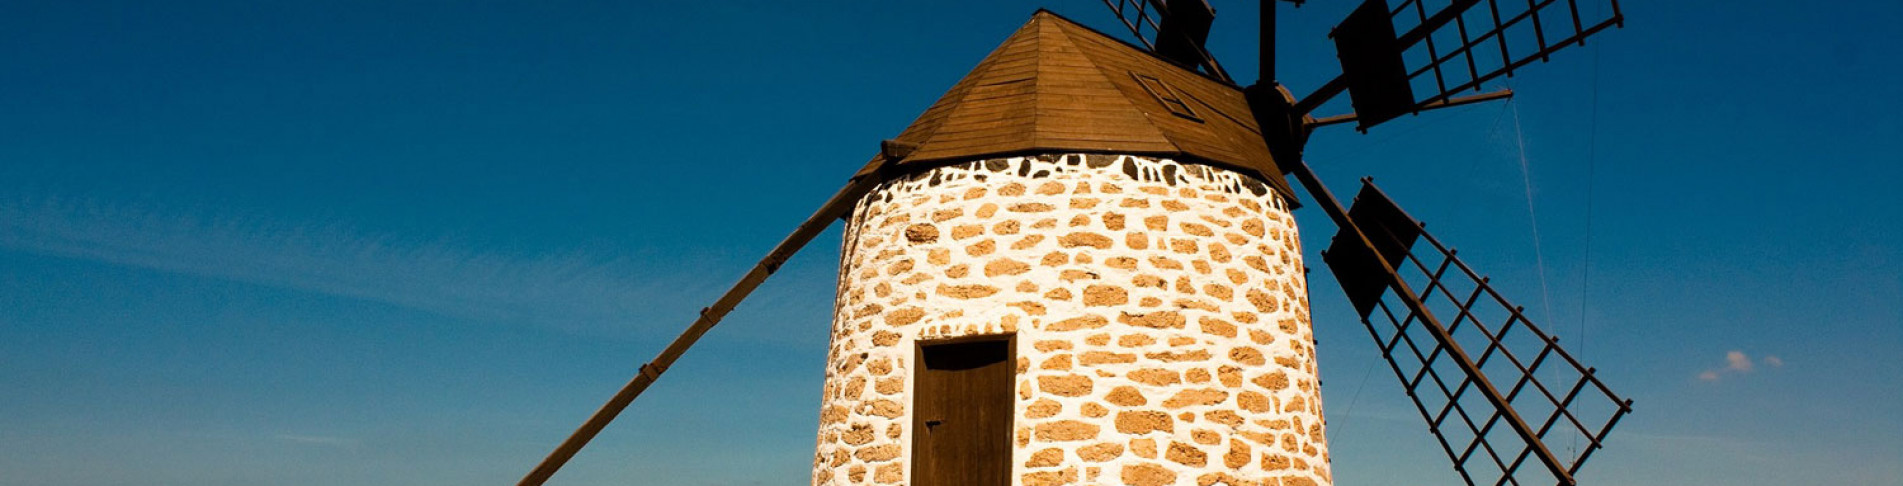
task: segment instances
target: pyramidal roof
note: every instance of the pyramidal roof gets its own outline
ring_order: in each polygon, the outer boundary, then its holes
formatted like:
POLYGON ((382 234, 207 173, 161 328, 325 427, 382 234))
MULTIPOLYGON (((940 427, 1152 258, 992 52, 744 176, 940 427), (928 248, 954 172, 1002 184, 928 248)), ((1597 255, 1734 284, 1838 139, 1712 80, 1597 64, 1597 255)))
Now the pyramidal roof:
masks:
POLYGON ((911 170, 990 156, 1061 152, 1095 152, 1161 156, 1225 166, 1256 176, 1287 194, 1288 186, 1263 141, 1241 88, 1206 77, 1048 11, 1040 10, 892 141, 911 149, 894 161, 879 155, 860 175, 868 174, 883 164, 911 170))

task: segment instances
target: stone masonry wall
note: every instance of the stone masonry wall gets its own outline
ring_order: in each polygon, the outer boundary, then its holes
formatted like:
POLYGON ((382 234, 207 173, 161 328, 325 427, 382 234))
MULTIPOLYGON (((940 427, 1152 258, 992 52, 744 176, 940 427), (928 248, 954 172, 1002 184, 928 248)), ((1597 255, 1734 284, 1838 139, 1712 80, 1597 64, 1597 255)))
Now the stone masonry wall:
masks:
POLYGON ((1075 154, 986 160, 942 167, 886 183, 860 201, 847 227, 816 452, 814 484, 906 484, 909 472, 911 361, 918 341, 1015 332, 1018 344, 1013 471, 1015 484, 1242 485, 1287 486, 1330 484, 1300 246, 1285 200, 1257 181, 1223 169, 1140 157, 1075 154))

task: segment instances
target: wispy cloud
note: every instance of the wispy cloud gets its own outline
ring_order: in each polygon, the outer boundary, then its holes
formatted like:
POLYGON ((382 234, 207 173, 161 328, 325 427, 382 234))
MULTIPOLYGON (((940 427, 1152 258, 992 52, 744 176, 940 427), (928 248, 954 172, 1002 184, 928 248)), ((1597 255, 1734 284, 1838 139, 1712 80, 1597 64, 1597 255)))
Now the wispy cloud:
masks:
POLYGON ((300 444, 345 448, 350 448, 358 445, 362 442, 356 439, 339 437, 287 434, 280 434, 275 436, 277 439, 300 444))
MULTIPOLYGON (((1716 382, 1728 375, 1745 375, 1750 374, 1756 370, 1753 359, 1741 350, 1731 350, 1725 354, 1723 366, 1706 369, 1697 374, 1697 379, 1706 382, 1716 382)), ((1783 366, 1784 362, 1780 357, 1773 355, 1768 355, 1761 358, 1762 364, 1774 368, 1783 366)))
POLYGON ((83 259, 288 288, 388 303, 459 318, 596 330, 619 328, 662 309, 689 308, 692 297, 717 295, 719 277, 651 273, 627 258, 606 258, 580 253, 521 255, 472 250, 442 241, 425 241, 359 233, 341 225, 286 224, 261 218, 224 215, 186 215, 88 202, 50 200, 30 202, 0 201, 0 248, 83 259))

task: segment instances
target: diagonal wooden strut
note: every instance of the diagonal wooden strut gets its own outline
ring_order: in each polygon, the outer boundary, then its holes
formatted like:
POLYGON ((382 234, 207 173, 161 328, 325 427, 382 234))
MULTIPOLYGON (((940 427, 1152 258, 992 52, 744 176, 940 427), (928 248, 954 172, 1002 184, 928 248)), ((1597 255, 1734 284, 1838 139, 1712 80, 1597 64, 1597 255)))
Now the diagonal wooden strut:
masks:
POLYGON ((1439 344, 1447 350, 1449 355, 1506 422, 1528 445, 1529 450, 1558 478, 1562 486, 1570 486, 1576 484, 1568 468, 1559 461, 1540 439, 1538 433, 1529 426, 1462 348, 1449 331, 1402 278, 1394 266, 1361 228, 1348 216, 1347 211, 1335 197, 1319 180, 1304 160, 1294 160, 1285 165, 1298 179, 1327 214, 1347 234, 1352 234, 1367 252, 1371 260, 1379 264, 1389 284, 1408 309, 1420 317, 1420 323, 1439 344))
MULTIPOLYGON (((1455 107, 1501 99, 1511 98, 1514 94, 1509 88, 1486 93, 1432 102, 1419 105, 1416 112, 1455 107)), ((1318 118, 1311 123, 1307 123, 1307 127, 1312 128, 1351 122, 1358 120, 1358 115, 1354 113, 1318 118)))
POLYGON ((828 200, 810 217, 804 221, 711 306, 703 309, 697 319, 651 361, 640 366, 639 371, 633 378, 519 482, 518 486, 539 486, 558 470, 676 361, 699 339, 792 256, 837 219, 849 212, 852 205, 878 183, 878 177, 860 177, 851 181, 828 200))

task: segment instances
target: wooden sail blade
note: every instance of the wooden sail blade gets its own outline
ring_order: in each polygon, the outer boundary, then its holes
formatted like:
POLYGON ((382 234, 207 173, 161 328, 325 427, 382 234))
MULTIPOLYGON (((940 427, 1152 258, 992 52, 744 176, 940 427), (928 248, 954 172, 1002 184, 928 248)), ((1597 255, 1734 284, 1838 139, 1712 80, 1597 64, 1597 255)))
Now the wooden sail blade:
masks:
POLYGON ((1345 90, 1349 92, 1361 131, 1403 114, 1443 105, 1468 92, 1479 92, 1488 81, 1515 74, 1516 70, 1535 61, 1543 61, 1568 46, 1583 45, 1587 37, 1624 23, 1618 0, 1403 0, 1396 6, 1385 0, 1367 0, 1330 33, 1336 44, 1344 73, 1303 99, 1296 108, 1306 114, 1345 90))
POLYGON ((1105 5, 1147 50, 1165 59, 1193 70, 1200 69, 1211 77, 1233 84, 1234 82, 1204 46, 1214 19, 1214 9, 1204 0, 1179 0, 1168 2, 1161 0, 1102 0, 1105 5))
POLYGON ((1359 128, 1364 129, 1410 112, 1415 104, 1415 95, 1407 79, 1407 71, 1402 54, 1405 49, 1397 39, 1385 0, 1369 0, 1362 4, 1331 32, 1330 36, 1335 42, 1351 102, 1359 119, 1359 128))
POLYGON ((1390 205, 1368 204, 1356 204, 1349 209, 1348 216, 1367 236, 1380 256, 1378 260, 1369 254, 1370 250, 1358 239, 1341 237, 1334 238, 1330 247, 1323 253, 1334 256, 1325 260, 1340 275, 1350 276, 1339 280, 1349 299, 1363 319, 1367 318, 1375 309, 1389 286, 1380 260, 1392 263, 1401 261, 1422 233, 1420 226, 1397 207, 1390 205))
POLYGON ((1116 0, 1113 4, 1112 0, 1103 0, 1104 3, 1132 34, 1146 49, 1154 50, 1154 43, 1151 39, 1160 30, 1157 19, 1162 16, 1154 12, 1149 1, 1145 0, 1116 0))
POLYGON ((1176 0, 1158 7, 1158 12, 1165 14, 1160 24, 1154 48, 1157 54, 1180 64, 1190 66, 1202 66, 1213 71, 1221 71, 1204 47, 1216 14, 1205 0, 1176 0))
POLYGON ((1574 484, 1573 475, 1630 408, 1630 402, 1621 398, 1515 306, 1369 182, 1365 180, 1344 228, 1324 258, 1361 314, 1362 321, 1460 475, 1469 484, 1574 484), (1582 447, 1563 457, 1552 446, 1574 436, 1582 447))
POLYGON ((847 214, 858 199, 870 191, 879 179, 875 177, 859 177, 854 179, 825 202, 813 215, 803 222, 714 303, 701 311, 699 317, 651 361, 640 366, 636 375, 517 484, 522 485, 541 485, 557 471, 689 349, 697 341, 783 264, 834 221, 847 214))

